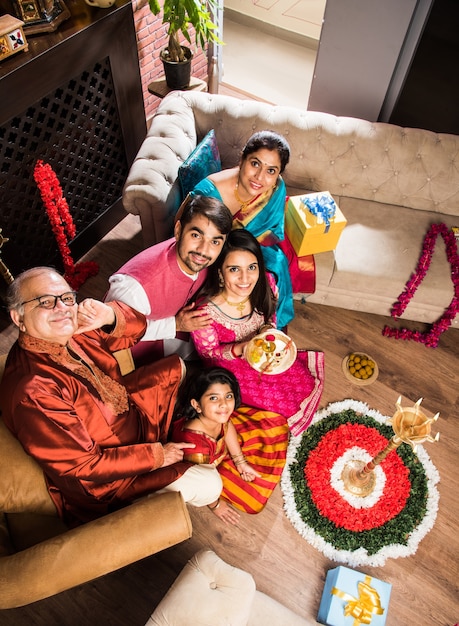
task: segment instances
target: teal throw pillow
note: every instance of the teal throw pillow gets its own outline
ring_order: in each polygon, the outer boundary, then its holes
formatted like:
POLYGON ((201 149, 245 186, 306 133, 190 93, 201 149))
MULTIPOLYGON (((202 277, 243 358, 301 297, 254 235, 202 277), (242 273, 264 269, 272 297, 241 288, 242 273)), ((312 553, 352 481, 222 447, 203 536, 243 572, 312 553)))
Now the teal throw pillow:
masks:
POLYGON ((187 195, 198 183, 209 175, 221 170, 221 163, 220 156, 214 130, 212 128, 180 167, 178 172, 178 176, 182 192, 182 199, 184 199, 187 195))

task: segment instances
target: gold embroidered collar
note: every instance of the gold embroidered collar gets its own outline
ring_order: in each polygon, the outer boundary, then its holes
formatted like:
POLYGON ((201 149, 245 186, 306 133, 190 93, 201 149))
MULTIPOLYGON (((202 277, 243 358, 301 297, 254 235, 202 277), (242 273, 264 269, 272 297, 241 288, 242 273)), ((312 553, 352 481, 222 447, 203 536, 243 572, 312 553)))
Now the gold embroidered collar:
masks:
POLYGON ((117 415, 123 413, 129 409, 129 399, 125 387, 104 373, 88 358, 77 344, 70 339, 66 346, 33 337, 20 331, 18 341, 21 348, 31 352, 48 354, 53 361, 66 368, 90 382, 97 391, 102 401, 117 415))

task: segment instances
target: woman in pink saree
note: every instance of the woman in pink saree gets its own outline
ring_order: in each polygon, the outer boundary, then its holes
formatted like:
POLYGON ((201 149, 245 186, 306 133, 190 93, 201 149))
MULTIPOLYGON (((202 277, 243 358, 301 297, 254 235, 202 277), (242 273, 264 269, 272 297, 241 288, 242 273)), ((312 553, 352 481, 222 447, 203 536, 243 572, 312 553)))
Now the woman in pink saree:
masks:
POLYGON ((276 318, 275 314, 277 290, 273 277, 266 272, 260 245, 253 235, 244 229, 236 229, 231 232, 217 261, 210 267, 206 283, 198 294, 197 305, 212 318, 210 325, 192 333, 197 352, 206 365, 214 365, 227 368, 235 374, 240 384, 242 402, 247 405, 282 414, 287 420, 292 433, 297 436, 307 428, 317 408, 322 393, 324 358, 322 352, 298 350, 296 359, 287 371, 276 374, 263 374, 253 369, 244 356, 244 348, 253 337, 270 327, 276 328, 276 318))

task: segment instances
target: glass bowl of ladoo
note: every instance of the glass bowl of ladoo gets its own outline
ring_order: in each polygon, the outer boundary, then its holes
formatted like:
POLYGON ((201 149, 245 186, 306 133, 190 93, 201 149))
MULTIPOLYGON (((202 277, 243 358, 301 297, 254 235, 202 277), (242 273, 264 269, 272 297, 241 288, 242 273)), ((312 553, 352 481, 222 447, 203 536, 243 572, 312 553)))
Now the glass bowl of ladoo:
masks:
POLYGON ((289 336, 277 329, 270 328, 252 338, 245 347, 244 356, 248 363, 256 370, 262 374, 274 375, 282 373, 288 370, 295 361, 297 354, 297 349, 295 344, 289 336))

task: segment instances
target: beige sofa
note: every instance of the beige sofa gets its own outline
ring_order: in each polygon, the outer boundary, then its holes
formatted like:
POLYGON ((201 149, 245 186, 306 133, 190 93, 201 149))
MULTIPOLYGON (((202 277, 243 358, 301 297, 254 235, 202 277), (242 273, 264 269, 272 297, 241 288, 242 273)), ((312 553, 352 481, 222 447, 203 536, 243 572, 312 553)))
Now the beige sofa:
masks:
MULTIPOLYGON (((284 176, 289 195, 299 195, 309 191, 329 190, 348 220, 335 252, 326 252, 315 255, 317 278, 315 294, 306 296, 308 301, 389 316, 391 307, 415 269, 429 224, 443 222, 450 227, 459 225, 459 137, 291 108, 207 93, 173 92, 162 101, 128 176, 123 195, 125 210, 140 215, 146 246, 170 236, 178 198, 177 172, 180 165, 210 129, 215 130, 223 168, 235 165, 245 141, 255 131, 268 128, 283 134, 291 145, 291 159, 284 176)), ((427 275, 403 317, 412 320, 432 322, 440 316, 453 297, 454 290, 443 241, 440 237, 427 275)), ((303 299, 305 294, 296 294, 296 298, 303 299)), ((459 316, 454 325, 459 327, 459 316)))

